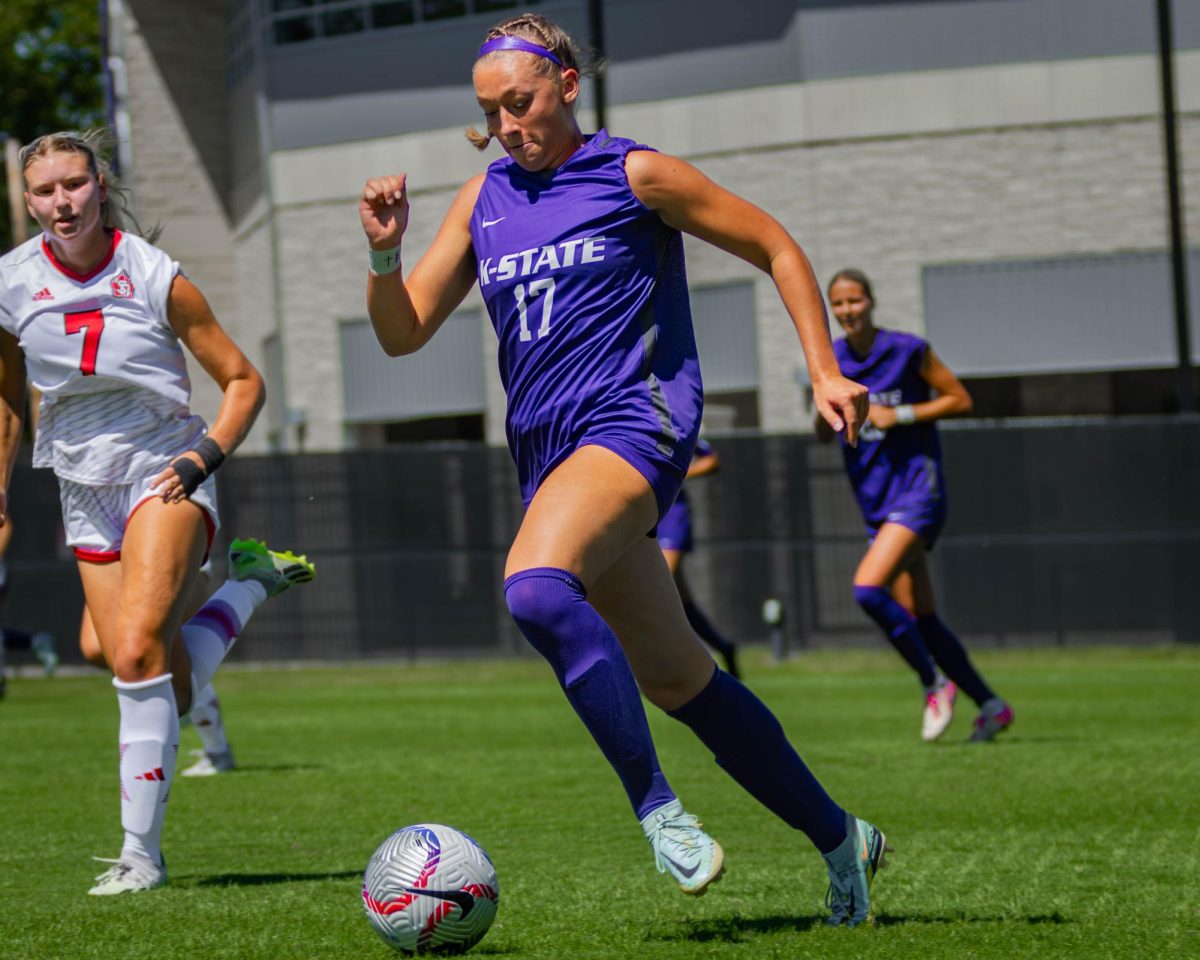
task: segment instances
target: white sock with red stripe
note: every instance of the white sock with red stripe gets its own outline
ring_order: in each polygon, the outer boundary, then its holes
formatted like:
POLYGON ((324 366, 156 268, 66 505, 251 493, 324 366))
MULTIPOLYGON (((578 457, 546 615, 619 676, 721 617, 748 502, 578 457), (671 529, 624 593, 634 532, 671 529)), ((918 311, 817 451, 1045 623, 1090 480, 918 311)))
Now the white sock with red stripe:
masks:
POLYGON ((205 751, 209 755, 226 753, 229 747, 218 700, 213 686, 209 684, 195 696, 190 716, 205 751))
POLYGON ((125 834, 121 856, 135 855, 157 864, 161 863, 161 833, 179 745, 179 729, 176 700, 172 686, 172 675, 168 673, 148 680, 127 683, 114 678, 120 712, 119 740, 120 754, 121 819, 125 834))
POLYGON ((191 660, 193 689, 200 691, 209 685, 214 674, 257 607, 267 599, 266 588, 255 580, 231 581, 225 582, 180 630, 191 660))

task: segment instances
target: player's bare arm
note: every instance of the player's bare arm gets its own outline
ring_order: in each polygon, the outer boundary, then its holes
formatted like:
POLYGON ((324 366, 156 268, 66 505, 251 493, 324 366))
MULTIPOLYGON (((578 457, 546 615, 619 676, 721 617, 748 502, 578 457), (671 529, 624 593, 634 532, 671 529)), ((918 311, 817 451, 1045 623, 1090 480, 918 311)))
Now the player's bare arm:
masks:
POLYGON ((6 331, 0 329, 0 528, 7 522, 7 492, 17 451, 20 443, 26 379, 24 357, 16 338, 6 331))
POLYGON ((670 155, 637 150, 628 155, 626 169, 631 188, 639 200, 658 213, 665 223, 738 256, 771 275, 799 335, 812 381, 818 411, 836 431, 845 429, 848 441, 854 443, 867 411, 867 390, 841 376, 832 349, 824 303, 809 261, 798 244, 776 220, 753 204, 720 187, 688 163, 670 155))
MULTIPOLYGON (((264 403, 265 389, 261 375, 220 325, 200 290, 184 276, 178 275, 173 281, 168 299, 168 320, 180 340, 222 391, 222 399, 217 416, 207 434, 227 457, 243 442, 264 403)), ((153 479, 160 488, 166 500, 182 500, 187 495, 174 468, 168 467, 153 479)), ((203 469, 206 465, 198 452, 189 451, 183 455, 203 469)))
MULTIPOLYGON (((367 309, 379 343, 390 357, 413 353, 428 342, 469 291, 476 278, 469 221, 484 178, 482 174, 466 183, 454 200, 434 240, 406 278, 401 268, 388 273, 368 273, 367 309)), ((399 248, 407 225, 408 207, 404 174, 368 180, 359 204, 360 218, 372 250, 399 248)))
MULTIPOLYGON (((926 349, 921 362, 920 375, 938 394, 928 401, 912 405, 913 422, 929 422, 952 416, 965 415, 973 409, 973 401, 967 389, 950 369, 935 353, 931 347, 926 349)), ((886 430, 896 426, 898 422, 895 408, 872 405, 869 413, 871 421, 881 429, 886 430)))
POLYGON ((718 454, 714 451, 706 454, 698 454, 694 456, 685 475, 685 479, 690 479, 707 476, 716 472, 720 467, 720 459, 718 454))

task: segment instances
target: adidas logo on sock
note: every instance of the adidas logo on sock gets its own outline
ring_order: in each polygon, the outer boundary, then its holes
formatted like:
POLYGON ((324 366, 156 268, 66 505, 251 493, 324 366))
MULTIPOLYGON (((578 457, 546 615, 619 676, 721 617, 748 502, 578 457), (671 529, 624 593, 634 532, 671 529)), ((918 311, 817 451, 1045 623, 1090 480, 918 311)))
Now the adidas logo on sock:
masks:
POLYGON ((146 781, 163 781, 165 778, 162 767, 158 767, 153 770, 137 775, 132 779, 146 781))

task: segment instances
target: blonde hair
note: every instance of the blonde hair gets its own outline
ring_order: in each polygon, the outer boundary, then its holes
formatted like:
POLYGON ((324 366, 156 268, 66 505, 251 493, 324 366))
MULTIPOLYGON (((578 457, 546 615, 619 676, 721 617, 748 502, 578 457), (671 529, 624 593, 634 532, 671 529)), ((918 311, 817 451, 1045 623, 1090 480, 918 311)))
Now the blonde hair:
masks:
MULTIPOLYGON (((483 42, 507 36, 518 37, 536 43, 555 55, 561 63, 561 67, 545 57, 536 57, 535 71, 556 82, 561 82, 562 70, 573 69, 581 76, 599 76, 604 70, 604 61, 590 51, 585 53, 567 31, 541 15, 525 13, 500 22, 489 30, 483 42)), ((465 130, 466 138, 480 151, 485 150, 492 138, 490 134, 481 133, 472 126, 465 130)), ((491 51, 478 59, 476 63, 487 61, 503 51, 491 51)))
POLYGON ((22 172, 34 162, 56 153, 73 153, 85 156, 89 172, 107 187, 107 195, 101 203, 101 223, 104 228, 128 231, 131 223, 134 232, 151 242, 155 241, 162 232, 161 226, 157 224, 148 231, 143 229, 129 210, 128 190, 120 186, 109 161, 116 140, 107 128, 99 127, 83 131, 60 131, 40 136, 22 148, 19 155, 22 172))

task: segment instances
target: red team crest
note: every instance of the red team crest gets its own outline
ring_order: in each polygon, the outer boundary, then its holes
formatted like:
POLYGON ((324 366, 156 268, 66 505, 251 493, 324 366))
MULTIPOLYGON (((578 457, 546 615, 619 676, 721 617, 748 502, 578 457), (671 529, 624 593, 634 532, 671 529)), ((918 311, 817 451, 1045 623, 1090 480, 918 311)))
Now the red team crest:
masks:
POLYGON ((112 295, 117 298, 124 298, 128 299, 134 296, 134 287, 132 282, 126 274, 123 272, 113 278, 111 282, 112 295))

